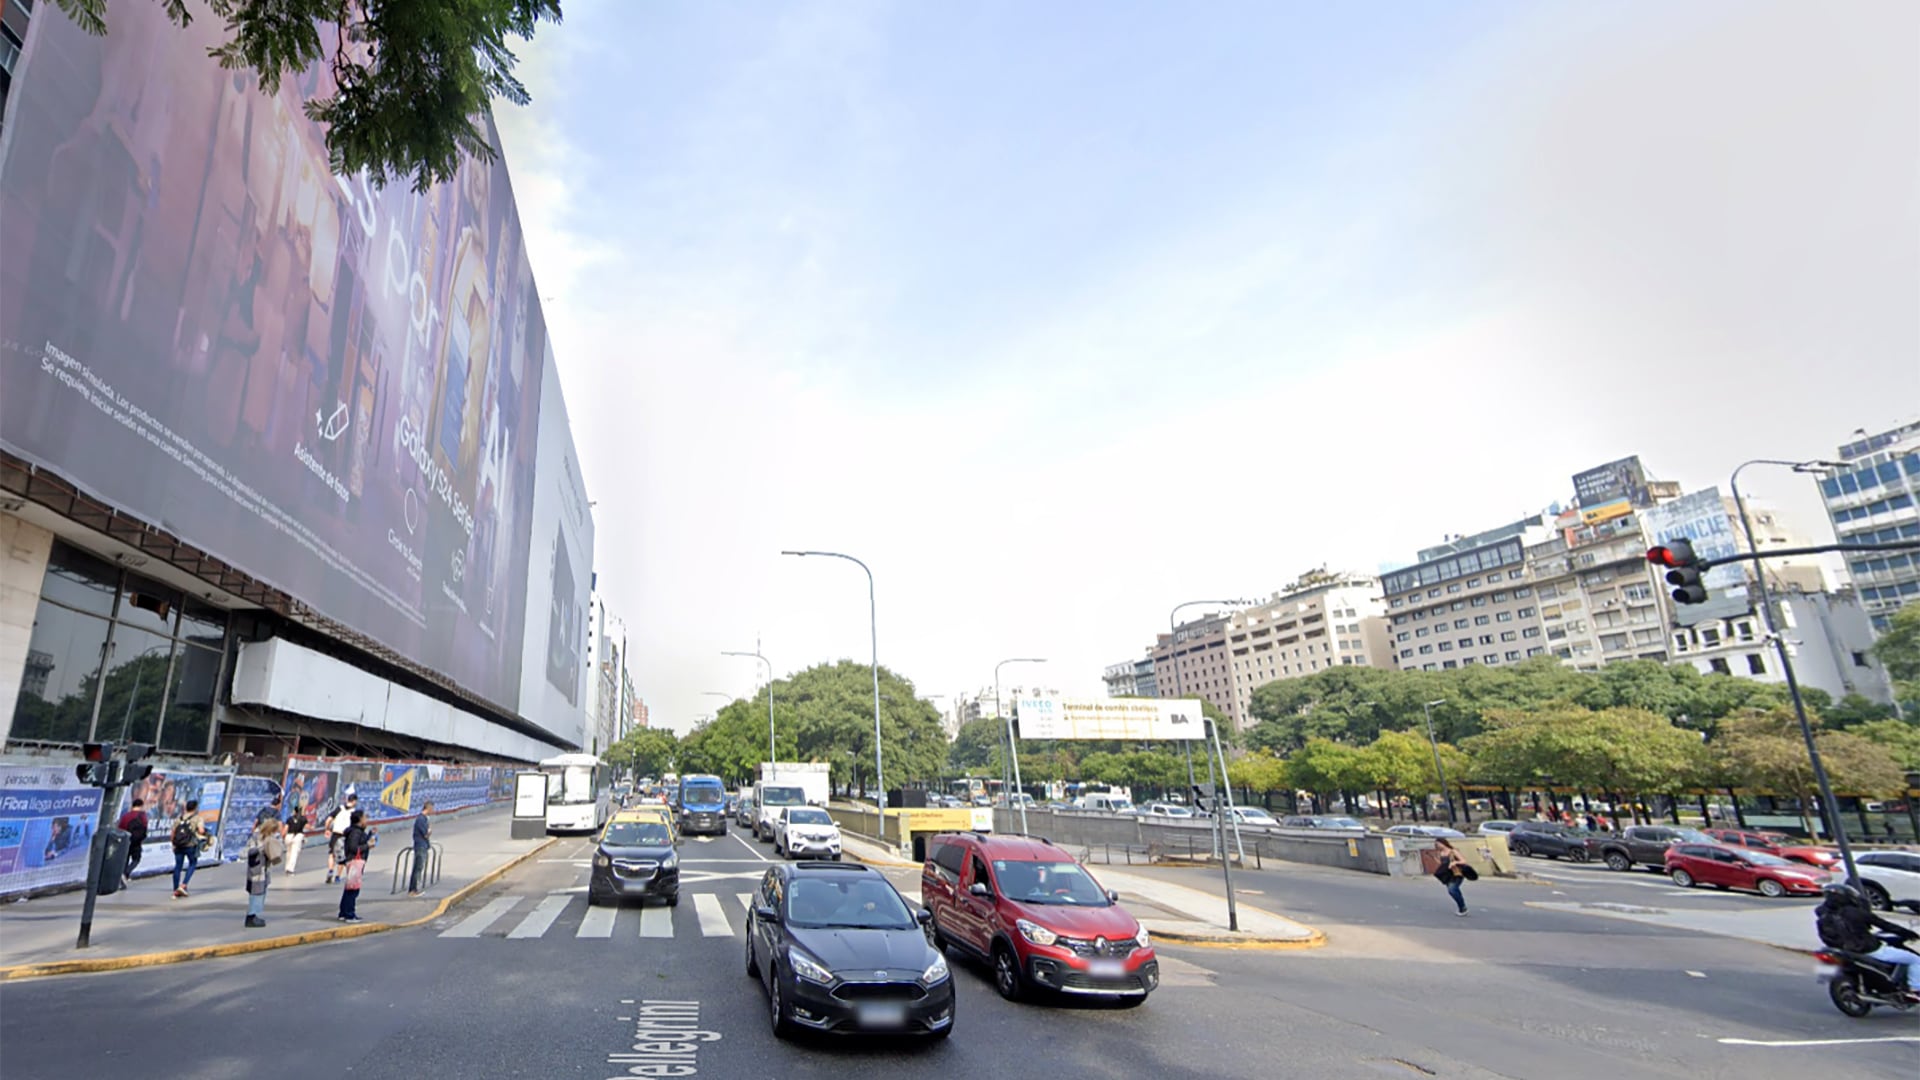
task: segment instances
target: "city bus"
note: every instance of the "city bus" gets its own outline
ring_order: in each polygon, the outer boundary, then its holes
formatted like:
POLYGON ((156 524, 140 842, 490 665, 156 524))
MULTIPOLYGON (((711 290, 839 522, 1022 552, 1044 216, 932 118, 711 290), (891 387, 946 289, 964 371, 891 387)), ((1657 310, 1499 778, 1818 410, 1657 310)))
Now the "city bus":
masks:
POLYGON ((548 776, 548 796, 546 826, 548 832, 596 832, 609 820, 612 810, 612 768, 595 755, 569 752, 539 762, 538 770, 548 776))

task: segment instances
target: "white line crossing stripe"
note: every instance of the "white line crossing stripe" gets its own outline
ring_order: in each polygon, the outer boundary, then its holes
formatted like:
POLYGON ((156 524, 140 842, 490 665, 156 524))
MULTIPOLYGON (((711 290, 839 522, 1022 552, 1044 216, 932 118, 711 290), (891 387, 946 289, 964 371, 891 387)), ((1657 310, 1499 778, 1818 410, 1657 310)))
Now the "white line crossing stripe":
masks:
POLYGON ((612 938, 615 920, 619 912, 618 908, 607 906, 595 906, 589 905, 586 914, 576 932, 576 938, 612 938))
POLYGON ((671 913, 672 908, 650 905, 643 908, 641 912, 639 936, 643 938, 669 938, 673 936, 673 930, 671 913))
POLYGON ((568 894, 548 895, 506 936, 511 939, 539 938, 545 934, 572 899, 568 894))
POLYGON ((693 897, 703 936, 714 937, 722 936, 731 937, 734 933, 718 896, 711 893, 699 893, 693 897))
POLYGON ((472 938, 480 936, 490 925, 518 904, 520 897, 516 896, 498 897, 491 901, 480 910, 439 935, 444 938, 472 938))
POLYGON ((750 911, 753 905, 753 893, 740 893, 735 895, 745 909, 750 911))

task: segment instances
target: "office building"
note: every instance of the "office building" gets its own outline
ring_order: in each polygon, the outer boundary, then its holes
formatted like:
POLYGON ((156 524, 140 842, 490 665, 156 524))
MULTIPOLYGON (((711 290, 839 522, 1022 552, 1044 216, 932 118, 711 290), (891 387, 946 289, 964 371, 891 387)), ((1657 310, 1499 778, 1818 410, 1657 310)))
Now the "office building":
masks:
POLYGON ((1381 581, 1390 627, 1394 662, 1403 670, 1448 670, 1472 665, 1495 666, 1514 663, 1546 652, 1537 599, 1527 577, 1526 548, 1546 541, 1553 516, 1544 513, 1472 536, 1461 536, 1422 552, 1416 565, 1381 575, 1381 581))
MULTIPOLYGON (((1820 490, 1838 541, 1855 544, 1882 543, 1920 539, 1920 419, 1877 434, 1859 433, 1860 438, 1839 448, 1838 457, 1847 467, 1821 480, 1820 490)), ((1850 555, 1847 562, 1852 582, 1876 632, 1884 632, 1891 612, 1920 600, 1920 550, 1850 555)))
POLYGON ((1328 572, 1323 568, 1308 572, 1264 603, 1236 611, 1230 616, 1226 630, 1231 678, 1225 711, 1236 731, 1251 723, 1249 707, 1253 690, 1275 680, 1311 674, 1339 666, 1394 666, 1386 610, 1379 580, 1369 576, 1328 572))
POLYGON ((1152 653, 1158 696, 1166 698, 1205 699, 1225 714, 1233 705, 1233 671, 1227 648, 1227 630, 1232 617, 1225 613, 1212 613, 1176 626, 1171 634, 1158 635, 1152 653))

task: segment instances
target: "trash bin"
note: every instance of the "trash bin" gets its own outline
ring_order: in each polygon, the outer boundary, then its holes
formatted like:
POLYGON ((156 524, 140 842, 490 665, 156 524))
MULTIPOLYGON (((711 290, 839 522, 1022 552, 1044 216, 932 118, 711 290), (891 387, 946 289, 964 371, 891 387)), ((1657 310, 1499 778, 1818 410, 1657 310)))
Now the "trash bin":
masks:
POLYGON ((99 895, 108 895, 119 891, 125 878, 130 846, 131 834, 124 830, 110 827, 103 830, 100 835, 104 848, 100 877, 97 890, 99 895))

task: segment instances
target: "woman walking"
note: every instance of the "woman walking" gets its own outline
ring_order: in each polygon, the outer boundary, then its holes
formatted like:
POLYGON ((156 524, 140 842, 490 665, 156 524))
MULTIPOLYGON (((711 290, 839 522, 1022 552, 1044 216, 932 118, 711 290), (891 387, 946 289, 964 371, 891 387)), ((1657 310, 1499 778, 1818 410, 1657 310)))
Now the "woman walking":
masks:
POLYGON ((280 823, 277 819, 265 818, 257 821, 250 835, 246 853, 246 888, 249 898, 245 925, 250 928, 265 927, 264 906, 272 865, 280 861, 284 849, 280 839, 280 823))
POLYGON ((1438 858, 1433 874, 1444 886, 1457 907, 1457 915, 1463 917, 1468 915, 1467 906, 1462 893, 1462 882, 1477 878, 1477 874, 1447 839, 1436 839, 1438 858))
POLYGON ((343 890, 341 898, 338 919, 344 922, 358 922, 363 921, 357 914, 357 899, 362 887, 367 857, 370 848, 364 811, 352 810, 349 826, 343 836, 341 845, 343 890))
POLYGON ((285 872, 289 875, 295 873, 299 856, 304 844, 304 837, 308 823, 303 803, 295 803, 286 821, 285 838, 287 852, 285 866, 285 872))

